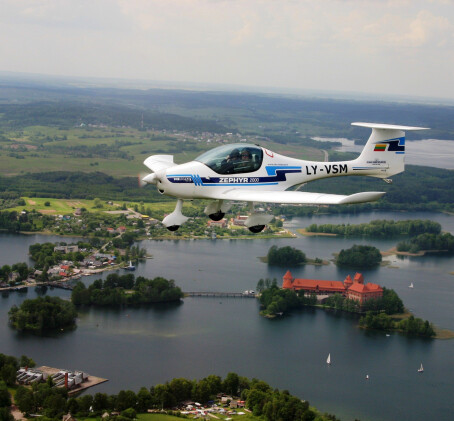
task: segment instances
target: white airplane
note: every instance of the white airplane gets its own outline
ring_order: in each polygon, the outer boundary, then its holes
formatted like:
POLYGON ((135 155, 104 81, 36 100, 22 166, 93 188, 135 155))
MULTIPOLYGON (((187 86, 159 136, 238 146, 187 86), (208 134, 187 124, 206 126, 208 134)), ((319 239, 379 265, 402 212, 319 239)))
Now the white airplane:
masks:
POLYGON ((427 128, 370 123, 356 123, 351 125, 371 128, 372 132, 360 156, 354 160, 338 162, 320 162, 300 160, 280 155, 260 146, 249 144, 229 144, 215 148, 204 153, 193 161, 179 165, 173 162, 173 155, 152 155, 143 162, 152 172, 141 179, 144 184, 155 184, 161 194, 172 196, 178 199, 175 210, 161 221, 170 231, 176 231, 188 218, 182 214, 183 200, 204 199, 214 200, 203 211, 212 219, 217 221, 222 219, 231 206, 230 201, 240 201, 249 202, 251 214, 244 223, 252 233, 260 232, 273 219, 272 215, 254 211, 254 204, 258 202, 288 204, 348 204, 374 201, 383 196, 385 192, 361 192, 347 196, 343 195, 290 191, 286 189, 318 179, 331 177, 359 175, 381 178, 390 183, 389 177, 404 171, 405 137, 404 131, 413 130, 423 130, 427 128))

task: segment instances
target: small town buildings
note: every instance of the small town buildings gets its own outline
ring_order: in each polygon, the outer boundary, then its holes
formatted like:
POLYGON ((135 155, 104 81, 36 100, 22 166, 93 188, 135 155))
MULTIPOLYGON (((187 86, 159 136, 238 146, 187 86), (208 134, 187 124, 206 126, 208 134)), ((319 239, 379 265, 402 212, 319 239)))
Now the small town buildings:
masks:
POLYGON ((237 217, 233 219, 232 224, 238 226, 245 226, 245 223, 248 218, 248 215, 238 215, 237 217))
POLYGON ((364 279, 362 273, 356 273, 353 279, 348 275, 343 282, 341 281, 318 280, 293 278, 292 273, 288 270, 283 278, 282 288, 297 291, 303 290, 307 293, 318 295, 331 295, 337 293, 342 295, 349 299, 358 301, 362 305, 366 300, 380 298, 383 296, 383 289, 378 284, 372 283, 364 283, 364 279))
POLYGON ((54 247, 54 252, 60 252, 66 254, 72 252, 78 252, 79 250, 78 246, 76 245, 67 245, 65 246, 58 246, 54 247))
POLYGON ((211 227, 215 227, 226 228, 228 224, 226 219, 224 218, 218 221, 209 220, 207 223, 208 226, 211 227))

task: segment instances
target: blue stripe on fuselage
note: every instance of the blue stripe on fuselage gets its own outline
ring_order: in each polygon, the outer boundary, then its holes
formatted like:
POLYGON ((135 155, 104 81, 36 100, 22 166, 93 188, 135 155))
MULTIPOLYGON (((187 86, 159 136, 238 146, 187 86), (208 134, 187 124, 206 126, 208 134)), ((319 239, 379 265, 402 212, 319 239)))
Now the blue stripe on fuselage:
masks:
POLYGON ((286 173, 301 173, 301 167, 279 166, 271 166, 266 168, 268 176, 263 177, 255 176, 241 176, 229 175, 217 177, 202 177, 197 174, 183 174, 167 175, 167 179, 172 183, 180 184, 181 183, 192 183, 196 186, 243 186, 245 185, 252 186, 275 185, 282 181, 286 181, 286 173))

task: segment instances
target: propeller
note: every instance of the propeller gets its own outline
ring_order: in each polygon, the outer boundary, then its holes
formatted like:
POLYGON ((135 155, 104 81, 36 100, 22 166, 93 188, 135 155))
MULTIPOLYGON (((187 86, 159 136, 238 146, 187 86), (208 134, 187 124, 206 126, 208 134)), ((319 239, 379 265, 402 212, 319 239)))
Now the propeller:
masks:
POLYGON ((148 184, 156 184, 158 180, 156 174, 154 173, 139 173, 138 178, 138 183, 139 187, 143 187, 148 184))

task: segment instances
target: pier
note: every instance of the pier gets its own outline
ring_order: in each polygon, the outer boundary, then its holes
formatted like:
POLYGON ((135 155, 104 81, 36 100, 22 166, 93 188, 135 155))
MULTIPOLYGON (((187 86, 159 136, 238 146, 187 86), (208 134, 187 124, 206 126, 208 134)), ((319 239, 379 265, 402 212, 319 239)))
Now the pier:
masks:
MULTIPOLYGON (((84 373, 84 381, 76 385, 72 388, 68 390, 68 395, 72 395, 77 394, 89 388, 108 381, 108 379, 98 377, 87 374, 84 373)), ((59 373, 66 371, 66 370, 45 366, 41 366, 35 370, 43 373, 47 376, 55 377, 59 373)))

